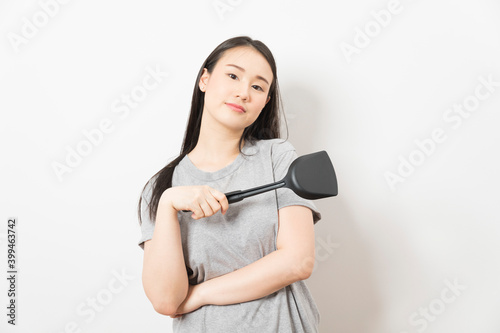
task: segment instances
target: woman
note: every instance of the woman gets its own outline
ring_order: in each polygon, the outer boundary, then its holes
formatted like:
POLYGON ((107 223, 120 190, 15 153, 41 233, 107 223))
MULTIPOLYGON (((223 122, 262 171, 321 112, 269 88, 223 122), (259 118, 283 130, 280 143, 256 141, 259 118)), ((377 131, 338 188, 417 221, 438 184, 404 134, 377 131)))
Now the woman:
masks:
POLYGON ((234 37, 220 44, 208 57, 201 67, 194 88, 190 116, 180 156, 154 175, 144 187, 138 209, 142 235, 138 245, 144 250, 143 285, 146 295, 157 312, 175 318, 173 324, 174 332, 318 332, 319 313, 312 297, 303 280, 310 276, 314 263, 314 224, 322 217, 313 203, 298 196, 291 190, 283 188, 257 195, 229 205, 224 193, 274 182, 283 178, 297 154, 294 148, 288 141, 280 139, 279 122, 280 99, 275 61, 270 51, 262 42, 246 37, 234 37))

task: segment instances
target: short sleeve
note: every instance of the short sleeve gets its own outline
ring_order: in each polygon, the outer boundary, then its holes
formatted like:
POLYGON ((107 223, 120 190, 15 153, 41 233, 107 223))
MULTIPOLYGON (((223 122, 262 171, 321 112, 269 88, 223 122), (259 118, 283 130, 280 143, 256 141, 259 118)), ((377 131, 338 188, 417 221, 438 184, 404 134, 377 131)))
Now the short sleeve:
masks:
MULTIPOLYGON (((285 140, 283 143, 274 144, 272 148, 273 171, 274 173, 275 181, 279 181, 285 177, 291 164, 298 156, 297 152, 291 143, 285 140)), ((293 190, 284 187, 276 189, 278 210, 286 206, 299 205, 307 207, 311 209, 313 216, 313 221, 315 225, 321 218, 321 214, 315 205, 311 200, 305 199, 297 195, 293 190)))
POLYGON ((152 193, 151 182, 149 182, 146 187, 144 191, 141 195, 142 200, 141 201, 141 214, 142 224, 140 225, 141 231, 141 236, 138 244, 144 251, 144 242, 153 238, 154 226, 155 226, 154 221, 151 220, 149 216, 149 206, 150 200, 152 193))

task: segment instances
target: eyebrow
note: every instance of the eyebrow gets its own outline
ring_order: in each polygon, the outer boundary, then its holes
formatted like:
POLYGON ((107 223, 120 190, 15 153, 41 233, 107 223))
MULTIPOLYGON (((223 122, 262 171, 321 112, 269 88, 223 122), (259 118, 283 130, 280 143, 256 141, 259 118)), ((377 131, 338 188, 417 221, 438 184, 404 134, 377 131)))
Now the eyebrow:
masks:
MULTIPOLYGON (((243 72, 245 72, 245 69, 237 65, 233 64, 227 64, 227 66, 231 66, 236 68, 242 71, 243 72)), ((261 80, 265 82, 269 85, 269 82, 263 77, 259 75, 256 76, 256 77, 261 80)))

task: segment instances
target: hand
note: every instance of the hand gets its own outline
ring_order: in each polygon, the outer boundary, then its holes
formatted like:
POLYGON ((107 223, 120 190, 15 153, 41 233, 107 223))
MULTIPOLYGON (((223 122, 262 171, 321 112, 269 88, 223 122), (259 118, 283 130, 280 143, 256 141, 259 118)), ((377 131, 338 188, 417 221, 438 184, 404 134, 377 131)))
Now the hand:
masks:
POLYGON ((196 285, 189 285, 187 295, 183 302, 177 309, 175 314, 170 316, 172 318, 177 318, 183 315, 183 314, 191 312, 196 310, 202 306, 205 305, 200 294, 200 288, 201 284, 196 285))
POLYGON ((206 185, 200 186, 179 186, 171 187, 164 191, 160 199, 160 204, 165 204, 171 207, 177 211, 184 210, 189 210, 193 212, 192 217, 194 219, 199 219, 205 217, 212 216, 220 209, 222 214, 226 213, 229 204, 225 194, 206 185))

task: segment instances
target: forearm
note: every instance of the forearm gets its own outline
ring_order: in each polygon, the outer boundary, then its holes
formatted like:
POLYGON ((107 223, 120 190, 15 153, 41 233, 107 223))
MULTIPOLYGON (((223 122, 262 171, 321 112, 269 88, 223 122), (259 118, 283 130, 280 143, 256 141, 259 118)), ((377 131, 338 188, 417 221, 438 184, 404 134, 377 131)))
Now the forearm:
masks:
POLYGON ((307 278, 304 272, 307 272, 310 267, 306 267, 314 262, 314 258, 304 258, 297 255, 290 251, 284 250, 277 250, 244 267, 232 272, 206 281, 200 284, 200 291, 203 304, 223 305, 232 304, 254 300, 268 295, 294 282, 307 278))
POLYGON ((160 203, 158 207, 155 224, 155 228, 153 236, 145 248, 143 272, 143 286, 148 297, 157 311, 164 314, 171 312, 183 301, 186 296, 188 289, 188 282, 182 247, 180 227, 176 211, 167 206, 160 203))

